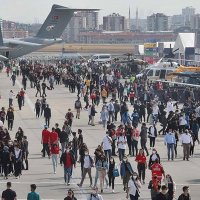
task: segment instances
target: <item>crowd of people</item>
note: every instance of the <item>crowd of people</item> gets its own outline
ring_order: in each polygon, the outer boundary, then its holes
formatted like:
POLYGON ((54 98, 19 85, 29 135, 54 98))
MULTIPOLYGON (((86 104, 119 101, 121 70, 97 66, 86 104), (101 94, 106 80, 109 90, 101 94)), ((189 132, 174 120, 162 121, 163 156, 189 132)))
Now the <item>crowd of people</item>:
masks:
MULTIPOLYGON (((11 78, 13 87, 18 76, 21 76, 22 83, 23 87, 16 96, 11 89, 9 95, 9 104, 7 112, 3 106, 0 113, 1 121, 1 153, 2 172, 7 180, 9 174, 13 173, 18 178, 22 174, 21 170, 24 169, 28 170, 28 143, 27 138, 20 127, 13 142, 11 139, 8 131, 12 131, 14 120, 14 116, 13 99, 16 97, 20 111, 24 105, 27 85, 30 81, 30 87, 35 88, 36 92, 35 97, 39 96, 42 98, 36 100, 35 107, 36 118, 43 116, 45 125, 41 135, 42 150, 41 151, 43 157, 47 156, 52 159, 52 163, 53 173, 56 174, 59 160, 64 169, 64 181, 69 188, 72 176, 75 170, 76 165, 80 164, 81 168, 81 181, 77 184, 80 188, 83 186, 87 173, 89 177, 90 186, 94 191, 89 197, 90 200, 102 200, 104 197, 97 192, 104 193, 105 188, 110 189, 115 193, 115 179, 121 175, 123 187, 127 198, 133 200, 137 200, 141 195, 141 188, 146 186, 146 171, 150 169, 151 177, 148 186, 150 190, 152 200, 171 200, 175 198, 176 186, 174 180, 177 177, 172 177, 162 165, 163 160, 156 149, 158 138, 162 138, 163 142, 166 147, 168 161, 175 161, 177 157, 178 145, 178 141, 183 148, 183 160, 189 161, 194 155, 195 146, 199 141, 198 135, 200 123, 200 106, 199 99, 194 98, 190 89, 185 90, 184 103, 180 104, 177 99, 177 89, 171 88, 162 83, 153 83, 149 81, 145 75, 139 78, 133 75, 129 81, 120 79, 120 71, 117 69, 108 69, 103 65, 80 63, 72 60, 68 61, 57 61, 52 65, 45 66, 38 62, 35 62, 22 60, 18 63, 20 67, 16 69, 16 62, 12 63, 13 67, 7 67, 6 73, 11 78), (54 90, 55 83, 59 88, 61 84, 68 88, 68 92, 77 94, 77 98, 74 102, 74 108, 68 108, 68 112, 63 117, 63 123, 61 127, 56 121, 50 131, 50 121, 52 114, 48 102, 48 94, 46 90, 54 90), (75 118, 78 120, 84 116, 83 111, 87 111, 88 121, 88 126, 102 125, 102 130, 106 134, 101 138, 97 138, 101 140, 95 151, 91 152, 89 146, 84 138, 85 133, 83 129, 79 128, 76 133, 73 124, 75 118), (6 119, 8 122, 8 129, 6 129, 4 125, 6 119), (95 177, 92 177, 92 170, 95 170, 95 177), (80 65, 80 70, 77 71, 76 65, 80 65), (137 170, 132 166, 137 164, 137 170), (133 156, 135 164, 131 162, 133 156), (7 162, 5 163, 5 156, 7 156, 7 162)), ((188 191, 189 186, 183 186, 183 192, 178 199, 191 199, 190 195, 188 191)), ((69 189, 68 196, 65 200, 75 200, 73 191, 69 189)))

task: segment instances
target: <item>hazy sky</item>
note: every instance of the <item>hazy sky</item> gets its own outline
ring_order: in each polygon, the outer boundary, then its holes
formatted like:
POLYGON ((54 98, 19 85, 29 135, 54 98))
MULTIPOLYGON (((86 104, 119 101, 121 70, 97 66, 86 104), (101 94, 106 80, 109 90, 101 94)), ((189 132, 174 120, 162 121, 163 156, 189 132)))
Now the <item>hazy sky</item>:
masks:
POLYGON ((57 4, 69 7, 76 8, 99 8, 101 9, 100 13, 100 17, 110 14, 114 12, 119 13, 128 17, 128 10, 130 4, 131 12, 131 18, 135 17, 135 11, 138 6, 139 12, 139 17, 144 18, 148 15, 158 12, 162 12, 169 16, 175 14, 180 14, 183 7, 192 6, 197 9, 195 11, 200 13, 200 0, 0 0, 0 17, 4 19, 27 23, 32 23, 38 21, 42 23, 45 19, 49 12, 53 4, 57 4))

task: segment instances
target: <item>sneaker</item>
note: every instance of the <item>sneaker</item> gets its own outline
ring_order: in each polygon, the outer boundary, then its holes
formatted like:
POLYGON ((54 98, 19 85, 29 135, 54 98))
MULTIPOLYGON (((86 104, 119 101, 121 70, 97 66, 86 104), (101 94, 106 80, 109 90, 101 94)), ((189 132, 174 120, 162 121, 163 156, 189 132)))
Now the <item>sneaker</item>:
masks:
POLYGON ((54 174, 56 174, 56 171, 54 171, 54 174))
POLYGON ((67 183, 67 186, 70 186, 70 183, 67 183))
POLYGON ((112 190, 112 194, 113 193, 116 191, 112 190))
POLYGON ((77 185, 78 187, 82 187, 82 185, 78 184, 77 185))
POLYGON ((109 185, 108 186, 107 184, 106 189, 109 189, 109 185))
POLYGON ((145 181, 143 179, 143 184, 145 184, 145 181))
POLYGON ((103 189, 101 189, 101 193, 103 193, 103 189))

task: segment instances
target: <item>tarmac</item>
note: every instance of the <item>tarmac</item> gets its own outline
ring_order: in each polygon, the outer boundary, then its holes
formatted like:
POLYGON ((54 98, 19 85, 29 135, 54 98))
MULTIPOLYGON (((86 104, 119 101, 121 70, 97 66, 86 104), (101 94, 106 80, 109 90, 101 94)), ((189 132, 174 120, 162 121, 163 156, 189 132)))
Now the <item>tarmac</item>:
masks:
MULTIPOLYGON (((42 158, 41 153, 41 132, 45 123, 43 117, 36 119, 34 111, 34 105, 37 98, 35 96, 36 90, 30 87, 29 81, 26 89, 25 105, 20 112, 18 108, 17 100, 14 100, 15 118, 13 131, 9 131, 13 140, 19 126, 23 129, 25 134, 28 138, 29 144, 29 171, 23 171, 20 179, 15 179, 12 175, 6 181, 0 176, 0 192, 5 191, 7 181, 12 181, 12 188, 16 191, 18 199, 26 199, 27 195, 30 190, 30 184, 35 183, 37 186, 37 192, 39 192, 41 199, 56 200, 64 199, 67 195, 67 191, 70 187, 74 190, 75 196, 78 200, 86 200, 88 196, 92 191, 89 187, 89 180, 87 176, 82 188, 79 188, 76 184, 80 182, 81 172, 79 163, 73 171, 71 185, 67 187, 64 183, 63 174, 63 166, 58 165, 56 174, 53 174, 52 160, 47 158, 42 158)), ((190 185, 190 193, 193 200, 199 200, 200 192, 200 177, 199 173, 200 165, 200 146, 196 144, 194 158, 190 158, 190 161, 183 161, 182 154, 182 147, 178 143, 178 157, 173 161, 167 161, 167 149, 164 145, 164 141, 163 136, 159 136, 156 140, 156 148, 161 157, 161 161, 166 173, 171 175, 177 186, 176 199, 182 192, 181 188, 185 185, 190 185)), ((68 89, 63 86, 65 85, 55 85, 55 89, 51 91, 47 90, 47 101, 52 111, 52 115, 50 127, 54 126, 56 122, 59 123, 61 128, 64 121, 64 117, 69 107, 74 113, 74 102, 76 98, 76 94, 69 93, 68 89)), ((101 103, 97 109, 98 113, 95 117, 96 126, 91 126, 87 125, 88 119, 88 112, 84 110, 81 111, 81 119, 74 119, 73 124, 73 131, 77 131, 78 127, 83 130, 84 141, 88 146, 92 157, 95 149, 101 142, 105 132, 101 124, 99 124, 101 105, 101 103)), ((13 90, 15 94, 22 88, 21 81, 21 77, 17 78, 16 84, 13 88, 10 78, 7 77, 6 73, 0 73, 0 94, 1 92, 0 107, 8 107, 8 94, 11 89, 13 90)), ((123 189, 122 181, 119 176, 115 181, 115 193, 113 194, 111 189, 105 189, 102 195, 104 200, 125 200, 126 195, 123 189)), ((142 186, 140 199, 146 200, 150 199, 150 191, 147 187, 151 177, 150 171, 147 168, 146 175, 146 184, 142 186)), ((132 163, 133 169, 137 171, 136 162, 134 161, 134 157, 129 157, 129 161, 132 163)), ((116 163, 119 164, 119 160, 116 156, 115 159, 116 163)), ((95 174, 95 169, 92 169, 93 178, 95 174)), ((118 121, 116 125, 121 124, 118 121)), ((149 140, 147 145, 149 148, 149 140)), ((129 153, 127 149, 125 153, 129 153)), ((133 111, 130 106, 130 111, 133 111)))

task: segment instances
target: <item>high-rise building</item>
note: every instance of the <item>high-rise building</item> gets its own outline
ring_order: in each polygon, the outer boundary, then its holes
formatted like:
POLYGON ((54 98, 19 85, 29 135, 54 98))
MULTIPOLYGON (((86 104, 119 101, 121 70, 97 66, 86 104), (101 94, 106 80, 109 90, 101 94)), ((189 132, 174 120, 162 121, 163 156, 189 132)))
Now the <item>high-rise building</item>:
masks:
POLYGON ((195 14, 197 15, 193 15, 191 19, 191 28, 192 30, 196 30, 200 31, 200 14, 195 14))
POLYGON ((108 31, 123 31, 127 29, 126 24, 126 22, 125 17, 120 15, 116 13, 113 13, 113 14, 106 16, 103 17, 103 30, 108 31))
POLYGON ((62 36, 65 41, 70 42, 79 42, 79 36, 80 32, 85 31, 89 31, 98 30, 99 27, 98 12, 88 11, 82 11, 74 14, 74 15, 67 26, 62 36))
POLYGON ((190 26, 191 24, 191 20, 192 18, 195 14, 195 8, 191 7, 185 7, 187 8, 183 8, 182 11, 182 15, 184 19, 184 26, 190 26))
POLYGON ((184 17, 181 15, 174 15, 170 17, 169 18, 169 28, 170 30, 174 30, 184 26, 184 17))
POLYGON ((152 14, 152 15, 147 17, 147 30, 150 31, 168 31, 168 16, 167 16, 162 13, 158 13, 156 14, 152 14))

